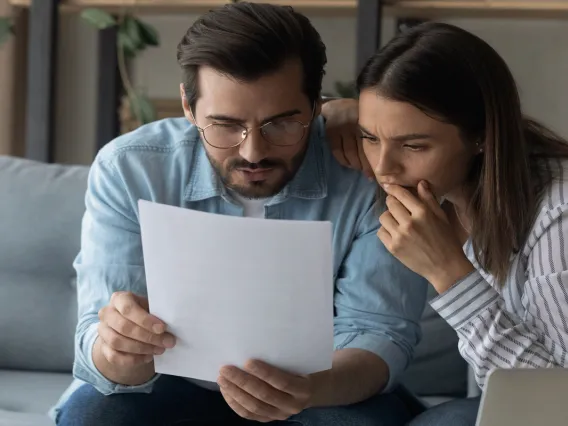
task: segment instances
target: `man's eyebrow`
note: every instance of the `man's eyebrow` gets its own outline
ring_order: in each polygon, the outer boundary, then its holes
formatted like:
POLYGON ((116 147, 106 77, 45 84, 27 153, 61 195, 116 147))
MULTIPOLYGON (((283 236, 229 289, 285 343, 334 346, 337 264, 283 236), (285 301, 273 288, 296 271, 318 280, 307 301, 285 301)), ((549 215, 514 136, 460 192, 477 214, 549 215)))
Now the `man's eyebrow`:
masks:
MULTIPOLYGON (((242 124, 246 121, 244 119, 223 114, 211 114, 206 116, 207 119, 221 121, 236 123, 242 124)), ((282 112, 266 118, 262 120, 262 124, 264 124, 277 119, 282 118, 292 117, 293 116, 301 113, 300 109, 295 109, 282 112)))

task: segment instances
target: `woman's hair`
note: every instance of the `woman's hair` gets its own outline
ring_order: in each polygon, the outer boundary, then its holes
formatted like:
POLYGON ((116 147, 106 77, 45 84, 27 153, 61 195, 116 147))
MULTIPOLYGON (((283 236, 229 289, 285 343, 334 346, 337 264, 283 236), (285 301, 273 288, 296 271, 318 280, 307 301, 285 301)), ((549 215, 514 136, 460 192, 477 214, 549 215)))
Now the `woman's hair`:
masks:
POLYGON ((521 249, 533 224, 542 192, 555 176, 552 170, 545 166, 543 159, 551 157, 568 157, 568 143, 548 129, 534 121, 523 116, 517 88, 513 77, 504 60, 484 41, 463 29, 447 24, 429 22, 412 28, 397 36, 368 60, 357 80, 358 90, 375 89, 378 95, 394 100, 410 103, 432 117, 457 126, 465 143, 483 145, 483 153, 474 158, 468 181, 473 194, 468 212, 473 220, 471 237, 476 259, 483 268, 494 276, 502 284, 509 270, 511 255, 521 249))

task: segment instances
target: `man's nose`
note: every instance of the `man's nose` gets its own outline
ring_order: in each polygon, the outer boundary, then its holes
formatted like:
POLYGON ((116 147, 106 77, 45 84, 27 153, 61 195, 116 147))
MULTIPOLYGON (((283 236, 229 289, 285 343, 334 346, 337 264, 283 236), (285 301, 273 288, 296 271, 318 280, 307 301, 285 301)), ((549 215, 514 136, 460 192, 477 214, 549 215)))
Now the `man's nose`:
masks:
POLYGON ((246 138, 239 147, 239 153, 241 157, 250 163, 257 163, 264 159, 268 156, 268 152, 270 148, 269 144, 264 138, 261 134, 260 130, 254 129, 249 131, 246 138))

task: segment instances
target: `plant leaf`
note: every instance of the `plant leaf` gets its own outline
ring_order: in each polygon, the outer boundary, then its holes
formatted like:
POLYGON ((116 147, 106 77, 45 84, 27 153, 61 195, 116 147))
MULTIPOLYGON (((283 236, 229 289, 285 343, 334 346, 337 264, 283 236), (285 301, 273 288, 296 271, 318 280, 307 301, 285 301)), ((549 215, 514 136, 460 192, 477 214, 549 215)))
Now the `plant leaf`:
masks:
POLYGON ((132 45, 139 51, 144 50, 146 46, 141 34, 139 25, 137 24, 137 20, 130 15, 126 15, 122 24, 120 31, 124 31, 128 36, 132 42, 132 45))
POLYGON ((136 20, 137 24, 139 27, 140 35, 142 39, 146 44, 150 46, 159 46, 160 42, 159 34, 156 29, 152 26, 140 20, 136 20))
POLYGON ((131 59, 135 57, 138 52, 138 49, 134 41, 130 37, 127 33, 122 30, 118 32, 118 36, 117 40, 118 44, 118 48, 123 50, 124 54, 127 59, 131 59))
POLYGON ((117 25, 117 23, 114 17, 108 13, 99 9, 89 8, 82 11, 81 16, 84 20, 95 26, 97 29, 101 30, 117 25))
POLYGON ((154 106, 150 100, 145 94, 141 93, 136 93, 130 101, 131 111, 133 116, 135 116, 142 125, 147 124, 156 120, 156 112, 154 106))
POLYGON ((13 26, 11 18, 7 17, 0 17, 0 45, 7 41, 10 36, 13 32, 13 26))

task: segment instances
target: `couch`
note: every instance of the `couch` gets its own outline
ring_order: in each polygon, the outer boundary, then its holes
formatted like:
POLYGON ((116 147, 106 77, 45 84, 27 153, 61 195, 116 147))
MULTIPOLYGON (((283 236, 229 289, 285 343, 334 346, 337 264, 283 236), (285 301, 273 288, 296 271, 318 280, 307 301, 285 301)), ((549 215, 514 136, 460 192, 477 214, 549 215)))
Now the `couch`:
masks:
MULTIPOLYGON (((0 156, 0 426, 41 426, 54 425, 46 414, 72 381, 73 339, 77 311, 74 269, 71 264, 79 249, 81 220, 84 210, 84 195, 89 168, 85 166, 46 164, 14 157, 0 156)), ((415 359, 402 380, 408 388, 431 405, 447 399, 477 394, 478 390, 472 381, 466 364, 458 354, 456 333, 427 306, 423 316, 423 339, 418 348, 415 359)))

